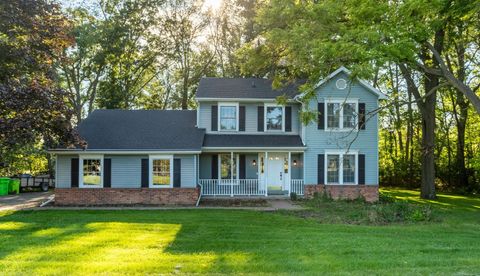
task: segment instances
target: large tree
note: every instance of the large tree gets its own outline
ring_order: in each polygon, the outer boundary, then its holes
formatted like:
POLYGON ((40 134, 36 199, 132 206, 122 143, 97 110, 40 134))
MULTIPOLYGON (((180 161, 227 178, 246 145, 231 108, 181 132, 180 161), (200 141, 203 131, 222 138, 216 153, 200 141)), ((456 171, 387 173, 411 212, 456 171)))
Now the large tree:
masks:
MULTIPOLYGON (((468 26, 478 26, 478 5, 471 1, 425 1, 421 0, 399 1, 361 1, 357 0, 331 1, 304 1, 300 2, 272 0, 260 13, 258 20, 262 31, 256 42, 245 47, 243 51, 247 58, 242 70, 270 76, 280 79, 309 76, 312 83, 341 65, 347 65, 353 69, 353 75, 371 79, 375 82, 378 77, 378 73, 383 74, 389 64, 394 63, 399 68, 408 90, 420 112, 422 123, 422 163, 422 198, 435 198, 435 149, 436 104, 438 91, 448 84, 461 93, 475 105, 478 99, 474 92, 478 85, 478 76, 473 72, 466 78, 453 74, 451 69, 446 66, 447 38, 455 35, 450 26, 462 20, 469 21, 468 26), (416 74, 421 79, 415 79, 416 74)), ((464 36, 463 40, 468 40, 468 46, 471 51, 478 49, 478 38, 474 36, 464 36)), ((472 56, 471 63, 477 62, 472 56)), ((306 95, 313 96, 313 92, 306 95)))
POLYGON ((59 6, 48 1, 34 0, 5 0, 0 3, 0 66, 0 161, 6 165, 12 163, 12 158, 22 149, 31 147, 41 143, 45 146, 54 146, 59 143, 66 145, 75 142, 75 137, 70 123, 71 113, 66 104, 66 93, 56 85, 56 75, 53 67, 58 62, 65 48, 71 45, 73 41, 69 34, 70 23, 62 13, 59 6))

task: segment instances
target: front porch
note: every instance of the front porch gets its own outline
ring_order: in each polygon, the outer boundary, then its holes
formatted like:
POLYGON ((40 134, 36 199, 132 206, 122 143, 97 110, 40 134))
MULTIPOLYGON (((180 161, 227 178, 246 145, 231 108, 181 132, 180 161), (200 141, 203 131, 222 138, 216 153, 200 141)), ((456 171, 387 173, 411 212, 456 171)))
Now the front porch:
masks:
POLYGON ((200 155, 198 183, 200 187, 202 196, 227 196, 231 197, 238 196, 289 196, 292 192, 302 196, 304 192, 303 169, 303 152, 285 152, 275 151, 273 152, 222 152, 208 153, 200 155))

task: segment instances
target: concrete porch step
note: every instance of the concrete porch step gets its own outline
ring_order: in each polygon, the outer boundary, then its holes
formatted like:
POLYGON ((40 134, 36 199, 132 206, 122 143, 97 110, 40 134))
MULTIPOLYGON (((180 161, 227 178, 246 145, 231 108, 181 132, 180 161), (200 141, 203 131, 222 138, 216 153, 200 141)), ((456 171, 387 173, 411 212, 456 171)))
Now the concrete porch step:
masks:
POLYGON ((280 190, 268 190, 268 196, 276 196, 274 195, 281 196, 279 195, 284 196, 288 196, 288 191, 280 190))

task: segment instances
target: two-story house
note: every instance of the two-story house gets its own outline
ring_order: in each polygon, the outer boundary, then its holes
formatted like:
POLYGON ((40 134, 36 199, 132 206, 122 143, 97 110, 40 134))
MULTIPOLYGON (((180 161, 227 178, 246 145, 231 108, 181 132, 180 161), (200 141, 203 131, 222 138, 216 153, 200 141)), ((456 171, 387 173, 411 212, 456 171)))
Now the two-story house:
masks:
POLYGON ((204 78, 200 81, 196 96, 198 110, 96 110, 78 126, 79 133, 87 143, 87 148, 63 149, 51 149, 52 153, 56 154, 56 205, 172 204, 195 204, 200 196, 210 197, 259 196, 287 196, 293 193, 310 197, 316 192, 325 192, 335 198, 352 198, 363 197, 370 202, 378 199, 378 122, 376 112, 379 100, 386 97, 363 80, 350 79, 350 71, 342 67, 317 84, 315 88, 315 96, 308 99, 301 94, 295 84, 279 89, 272 89, 271 80, 255 78, 204 78), (317 120, 306 125, 300 121, 301 109, 315 111, 318 116, 317 120), (283 95, 288 99, 286 105, 278 105, 276 98, 283 95))

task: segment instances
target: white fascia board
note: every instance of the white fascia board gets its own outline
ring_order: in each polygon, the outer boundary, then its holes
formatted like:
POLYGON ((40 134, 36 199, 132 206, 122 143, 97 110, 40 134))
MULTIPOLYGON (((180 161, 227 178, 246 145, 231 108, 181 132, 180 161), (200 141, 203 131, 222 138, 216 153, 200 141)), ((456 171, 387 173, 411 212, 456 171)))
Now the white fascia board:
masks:
POLYGON ((273 152, 284 152, 288 151, 293 152, 303 152, 308 148, 306 147, 204 147, 202 152, 218 152, 220 151, 225 152, 229 152, 233 151, 238 152, 266 152, 264 151, 273 152))
POLYGON ((58 154, 60 155, 65 154, 122 154, 126 155, 149 154, 161 154, 159 155, 168 154, 198 154, 202 152, 200 151, 161 151, 155 150, 148 151, 128 150, 117 150, 119 151, 111 150, 67 150, 60 150, 56 149, 58 150, 48 150, 49 153, 58 154))
MULTIPOLYGON (((210 98, 204 97, 206 98, 197 98, 195 99, 199 102, 221 102, 270 102, 275 103, 277 99, 267 98, 269 99, 263 98, 210 98)), ((297 101, 294 99, 287 99, 287 102, 291 103, 295 103, 297 101)), ((283 95, 278 95, 281 96, 283 95)))

